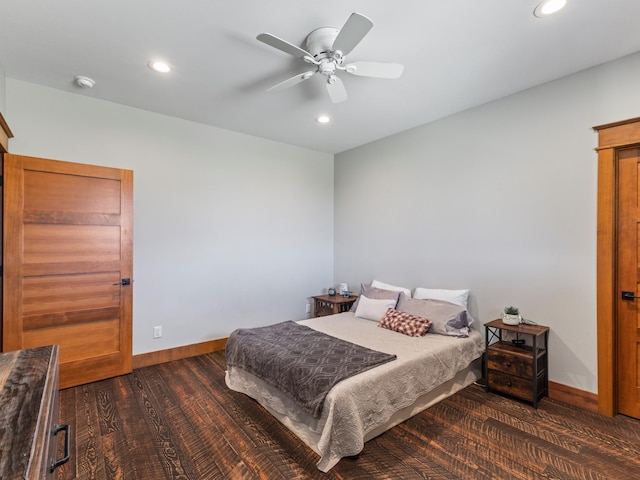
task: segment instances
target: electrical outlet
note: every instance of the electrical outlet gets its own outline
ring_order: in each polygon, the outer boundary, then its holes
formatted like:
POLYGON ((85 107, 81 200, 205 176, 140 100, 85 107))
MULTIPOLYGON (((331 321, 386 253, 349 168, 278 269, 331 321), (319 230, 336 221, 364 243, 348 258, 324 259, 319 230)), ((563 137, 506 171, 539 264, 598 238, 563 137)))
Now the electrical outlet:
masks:
POLYGON ((311 305, 312 304, 308 303, 306 305, 306 313, 310 313, 311 311, 311 305))
POLYGON ((153 337, 154 339, 161 338, 162 336, 162 326, 154 326, 153 329, 153 337))

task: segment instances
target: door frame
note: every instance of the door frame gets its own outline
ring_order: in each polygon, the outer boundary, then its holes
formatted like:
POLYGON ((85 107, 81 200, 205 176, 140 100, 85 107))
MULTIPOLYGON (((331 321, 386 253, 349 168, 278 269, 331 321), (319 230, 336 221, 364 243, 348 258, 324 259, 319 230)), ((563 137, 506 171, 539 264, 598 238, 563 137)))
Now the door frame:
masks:
POLYGON ((617 297, 616 274, 616 263, 617 240, 616 236, 617 208, 617 185, 618 175, 617 166, 618 150, 640 146, 640 116, 627 120, 593 127, 598 133, 598 189, 597 212, 597 343, 598 351, 598 408, 601 414, 612 416, 618 413, 617 396, 617 329, 616 306, 617 297))

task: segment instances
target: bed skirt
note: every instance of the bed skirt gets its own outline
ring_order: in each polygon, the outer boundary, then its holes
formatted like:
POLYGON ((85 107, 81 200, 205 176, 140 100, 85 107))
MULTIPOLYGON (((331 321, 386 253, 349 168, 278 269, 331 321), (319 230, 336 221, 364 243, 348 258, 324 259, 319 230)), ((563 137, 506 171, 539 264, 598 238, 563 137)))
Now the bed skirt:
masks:
POLYGON ((468 367, 456 373, 454 377, 436 387, 420 397, 412 404, 397 411, 383 423, 363 435, 362 444, 359 449, 342 456, 332 455, 327 458, 322 456, 319 446, 322 430, 318 431, 319 425, 317 421, 308 416, 296 415, 294 411, 289 409, 286 400, 281 399, 278 391, 253 375, 240 369, 233 369, 231 377, 227 370, 225 380, 230 389, 244 393, 257 401, 270 413, 299 438, 310 448, 321 457, 317 465, 318 469, 324 472, 329 471, 342 457, 355 455, 362 450, 363 444, 424 410, 470 385, 481 377, 481 359, 477 358, 468 367))

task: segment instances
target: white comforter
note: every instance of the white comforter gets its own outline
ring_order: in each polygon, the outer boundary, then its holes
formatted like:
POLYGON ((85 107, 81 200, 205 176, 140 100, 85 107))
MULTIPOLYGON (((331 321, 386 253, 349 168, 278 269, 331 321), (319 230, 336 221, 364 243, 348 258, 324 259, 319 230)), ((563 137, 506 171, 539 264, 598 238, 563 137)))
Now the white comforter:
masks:
POLYGON ((321 418, 316 419, 302 410, 290 399, 279 396, 279 392, 249 373, 237 368, 229 368, 226 375, 226 382, 229 388, 246 394, 257 400, 319 454, 321 458, 317 465, 321 471, 328 471, 343 457, 358 454, 363 448, 366 437, 389 421, 394 413, 415 403, 417 399, 453 377, 481 355, 484 349, 484 339, 481 333, 472 329, 469 338, 462 338, 431 334, 421 337, 411 337, 378 327, 376 322, 355 318, 351 312, 305 320, 299 323, 342 339, 383 352, 397 355, 397 360, 385 364, 340 382, 327 394, 321 418))

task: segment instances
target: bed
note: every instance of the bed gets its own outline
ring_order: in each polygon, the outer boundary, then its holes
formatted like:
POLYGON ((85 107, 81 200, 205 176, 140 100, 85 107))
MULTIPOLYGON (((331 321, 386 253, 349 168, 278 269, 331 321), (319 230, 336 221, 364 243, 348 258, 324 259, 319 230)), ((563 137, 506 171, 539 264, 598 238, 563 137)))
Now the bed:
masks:
POLYGON ((378 322, 356 317, 352 311, 339 314, 299 321, 298 323, 327 334, 377 351, 397 355, 396 359, 341 381, 332 388, 326 396, 320 417, 316 418, 278 390, 246 370, 232 365, 227 366, 226 383, 230 389, 246 394, 257 401, 321 457, 316 467, 326 473, 342 458, 361 453, 364 443, 434 404, 471 384, 481 376, 480 359, 484 350, 484 336, 476 329, 470 328, 466 337, 449 336, 429 333, 419 337, 413 337, 378 327, 378 322))

